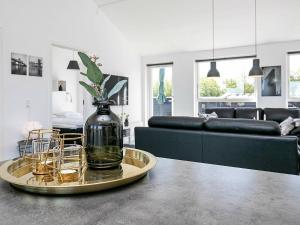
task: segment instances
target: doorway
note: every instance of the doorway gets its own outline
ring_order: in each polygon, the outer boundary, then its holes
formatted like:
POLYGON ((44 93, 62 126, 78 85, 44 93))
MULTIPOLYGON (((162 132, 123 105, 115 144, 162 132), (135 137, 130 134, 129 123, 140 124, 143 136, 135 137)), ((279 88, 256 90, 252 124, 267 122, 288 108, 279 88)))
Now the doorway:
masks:
POLYGON ((51 116, 53 128, 61 129, 62 133, 73 132, 82 132, 83 125, 84 101, 83 90, 79 82, 81 79, 80 70, 76 69, 68 68, 70 61, 77 61, 78 65, 82 68, 79 57, 77 53, 78 51, 74 49, 60 46, 52 45, 52 94, 51 92, 52 100, 52 112, 51 116))

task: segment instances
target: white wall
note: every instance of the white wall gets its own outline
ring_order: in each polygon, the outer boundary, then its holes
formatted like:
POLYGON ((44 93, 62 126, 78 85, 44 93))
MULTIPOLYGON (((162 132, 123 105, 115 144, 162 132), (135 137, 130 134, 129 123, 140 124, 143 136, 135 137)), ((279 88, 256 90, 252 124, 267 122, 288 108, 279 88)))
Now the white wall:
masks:
MULTIPOLYGON (((131 77, 129 82, 130 88, 129 93, 130 107, 129 112, 132 118, 141 122, 141 96, 140 57, 132 48, 132 47, 122 35, 98 9, 92 0, 30 0, 26 1, 14 0, 0 0, 0 25, 3 29, 3 59, 1 63, 3 66, 3 87, 0 91, 1 96, 4 96, 2 105, 3 119, 0 129, 4 130, 2 142, 0 143, 1 155, 0 160, 11 158, 17 156, 16 142, 22 138, 21 133, 22 126, 28 119, 28 115, 26 107, 26 101, 30 101, 31 113, 30 119, 40 121, 44 127, 51 127, 51 100, 50 96, 52 88, 51 63, 51 44, 58 44, 64 46, 72 47, 76 49, 83 49, 91 53, 96 53, 103 64, 103 71, 109 73, 127 75, 131 77), (14 76, 10 74, 10 56, 11 52, 23 53, 31 55, 44 57, 44 73, 43 77, 14 76)), ((88 112, 94 111, 93 107, 89 105, 88 112)))
MULTIPOLYGON (((197 101, 196 90, 195 60, 208 59, 213 57, 211 51, 200 51, 198 52, 187 52, 172 54, 149 56, 142 57, 142 72, 144 75, 143 86, 146 91, 147 83, 147 74, 145 69, 147 64, 170 62, 174 62, 173 69, 173 88, 174 102, 173 115, 182 115, 191 116, 196 115, 198 110, 196 102, 197 101)), ((282 96, 276 97, 263 97, 260 95, 261 91, 260 83, 259 81, 258 90, 257 107, 287 107, 287 101, 288 97, 287 88, 287 76, 288 62, 287 51, 300 51, 300 41, 294 41, 292 42, 285 42, 265 44, 258 46, 258 57, 261 61, 261 66, 272 66, 281 65, 282 71, 282 96)), ((253 46, 246 46, 244 47, 240 47, 216 50, 216 58, 231 57, 238 56, 253 55, 254 50, 253 46)), ((147 92, 143 91, 144 106, 147 111, 147 103, 148 99, 147 92)), ((143 112, 146 116, 148 112, 144 110, 143 112)))

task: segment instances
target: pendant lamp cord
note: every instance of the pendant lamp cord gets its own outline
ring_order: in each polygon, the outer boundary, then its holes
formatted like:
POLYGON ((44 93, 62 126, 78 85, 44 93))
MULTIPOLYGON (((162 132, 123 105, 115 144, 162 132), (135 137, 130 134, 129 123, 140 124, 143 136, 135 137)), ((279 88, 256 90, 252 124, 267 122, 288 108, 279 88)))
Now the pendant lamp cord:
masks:
POLYGON ((214 0, 212 0, 212 28, 213 42, 213 62, 215 57, 215 51, 214 53, 215 49, 214 49, 215 47, 215 32, 214 28, 215 29, 214 19, 215 20, 214 16, 215 18, 214 13, 214 0))
POLYGON ((255 54, 257 58, 257 8, 256 3, 257 5, 256 0, 254 0, 254 10, 255 16, 254 14, 255 18, 255 54))

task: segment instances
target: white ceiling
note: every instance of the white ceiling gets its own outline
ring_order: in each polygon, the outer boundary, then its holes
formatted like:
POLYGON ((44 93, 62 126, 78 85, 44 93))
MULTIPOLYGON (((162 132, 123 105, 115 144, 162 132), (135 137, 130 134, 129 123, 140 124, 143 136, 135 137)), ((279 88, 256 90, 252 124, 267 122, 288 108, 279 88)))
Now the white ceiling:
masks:
MULTIPOLYGON (((211 0, 95 0, 100 9, 137 49, 143 55, 147 55, 176 52, 203 50, 212 48, 211 0)), ((215 0, 215 40, 216 48, 223 48, 249 45, 254 43, 254 0, 215 0)), ((257 0, 257 17, 258 29, 257 33, 258 39, 258 43, 263 43, 296 40, 300 40, 300 0, 257 0)))

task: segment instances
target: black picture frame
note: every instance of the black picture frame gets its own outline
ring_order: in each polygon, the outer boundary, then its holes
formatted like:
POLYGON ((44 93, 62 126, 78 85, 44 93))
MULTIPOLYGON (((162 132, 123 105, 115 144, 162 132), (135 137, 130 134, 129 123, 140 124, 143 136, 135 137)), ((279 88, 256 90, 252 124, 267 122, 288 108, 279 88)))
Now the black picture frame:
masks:
POLYGON ((107 76, 111 76, 109 80, 107 82, 105 86, 107 93, 109 93, 112 88, 120 81, 125 80, 127 81, 119 92, 111 97, 111 98, 109 99, 113 101, 113 105, 128 105, 129 103, 129 78, 125 76, 114 75, 110 74, 103 74, 104 76, 104 80, 107 76))
POLYGON ((42 77, 43 75, 43 58, 41 57, 33 56, 29 56, 29 76, 42 77))
POLYGON ((26 54, 16 53, 12 52, 11 55, 11 74, 14 75, 21 75, 26 76, 27 74, 28 60, 28 56, 26 54))
POLYGON ((269 66, 267 67, 262 67, 263 72, 263 76, 261 78, 261 96, 266 97, 282 96, 281 73, 281 66, 269 66))

